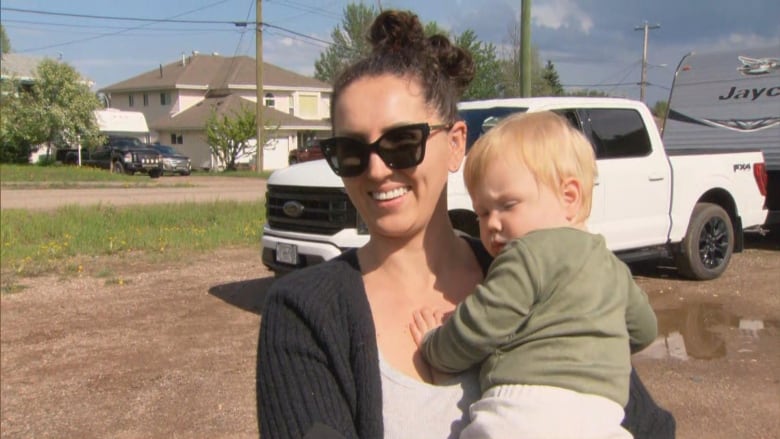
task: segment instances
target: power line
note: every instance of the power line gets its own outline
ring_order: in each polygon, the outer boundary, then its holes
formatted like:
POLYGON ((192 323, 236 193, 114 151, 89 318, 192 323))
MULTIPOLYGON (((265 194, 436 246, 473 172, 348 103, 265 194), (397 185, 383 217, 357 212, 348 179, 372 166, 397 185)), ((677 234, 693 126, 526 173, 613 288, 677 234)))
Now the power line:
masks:
MULTIPOLYGON (((238 26, 254 25, 257 22, 241 21, 200 20, 181 20, 173 18, 155 19, 149 18, 129 17, 107 16, 84 14, 65 13, 49 11, 45 11, 14 8, 0 8, 0 10, 24 13, 59 16, 79 18, 141 22, 154 23, 172 23, 195 24, 232 24, 238 26)), ((214 4, 173 16, 177 17, 201 10, 221 3, 225 3, 228 0, 224 0, 214 4)))
MULTIPOLYGON (((101 25, 103 26, 89 25, 83 25, 57 22, 41 21, 17 20, 3 20, 3 26, 9 28, 28 29, 32 26, 25 26, 7 25, 11 23, 25 24, 34 26, 55 27, 60 27, 80 29, 108 29, 106 30, 114 29, 129 30, 125 27, 101 25)), ((161 33, 176 32, 235 32, 235 29, 211 28, 156 28, 152 31, 161 33)), ((81 32, 89 34, 101 34, 98 32, 81 32)))
MULTIPOLYGON (((21 50, 18 52, 28 52, 41 50, 69 45, 93 40, 109 36, 112 36, 146 27, 150 25, 150 23, 145 24, 121 30, 114 32, 101 34, 81 39, 30 49, 21 50)), ((53 13, 44 11, 23 10, 14 8, 1 8, 4 10, 10 10, 18 12, 23 12, 36 13, 46 15, 57 15, 78 16, 78 14, 53 13)), ((222 0, 217 2, 172 16, 174 18, 202 10, 223 3, 227 2, 227 0, 222 0)), ((85 16, 87 18, 91 18, 93 17, 85 16)))
MULTIPOLYGON (((142 22, 146 24, 129 28, 126 28, 116 32, 100 34, 87 38, 76 40, 40 47, 17 50, 19 52, 30 52, 84 42, 104 37, 113 36, 146 27, 152 24, 163 23, 192 24, 229 24, 240 27, 257 26, 257 21, 248 21, 190 20, 179 20, 174 18, 204 9, 228 1, 224 0, 214 4, 179 14, 169 18, 157 19, 134 17, 123 17, 65 13, 48 11, 34 10, 15 8, 0 8, 0 10, 34 14, 72 17, 81 18, 126 21, 142 22)), ((265 22, 261 22, 259 26, 275 29, 293 35, 330 46, 332 42, 313 37, 284 27, 265 22)))

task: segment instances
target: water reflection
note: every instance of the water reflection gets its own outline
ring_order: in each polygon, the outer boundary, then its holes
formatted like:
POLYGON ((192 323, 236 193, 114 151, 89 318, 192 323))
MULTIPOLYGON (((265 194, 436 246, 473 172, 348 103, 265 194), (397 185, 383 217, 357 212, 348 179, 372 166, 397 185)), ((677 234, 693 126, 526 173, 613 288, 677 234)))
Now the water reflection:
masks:
POLYGON ((651 345, 634 357, 654 359, 672 358, 685 361, 690 358, 701 359, 711 359, 723 357, 727 352, 724 335, 730 328, 739 330, 741 336, 751 339, 757 339, 764 328, 772 326, 777 327, 777 322, 759 320, 739 317, 723 309, 723 305, 716 303, 691 303, 675 309, 656 310, 658 322, 659 336, 651 345))

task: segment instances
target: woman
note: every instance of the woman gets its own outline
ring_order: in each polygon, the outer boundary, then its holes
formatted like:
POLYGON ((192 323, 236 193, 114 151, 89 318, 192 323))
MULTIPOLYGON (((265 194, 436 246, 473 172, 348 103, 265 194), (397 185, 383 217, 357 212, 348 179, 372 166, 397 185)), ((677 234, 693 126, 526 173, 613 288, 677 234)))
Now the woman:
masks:
MULTIPOLYGON (((321 142, 329 166, 343 179, 348 195, 368 227, 370 239, 366 245, 327 262, 286 276, 273 284, 263 312, 258 352, 257 375, 258 418, 262 437, 431 438, 457 437, 467 421, 468 405, 479 397, 477 377, 473 371, 456 376, 435 376, 421 357, 408 328, 413 311, 422 307, 451 310, 473 290, 486 271, 491 259, 478 241, 457 236, 447 215, 446 188, 448 173, 458 170, 465 153, 466 125, 458 119, 456 103, 475 73, 471 56, 441 36, 426 38, 418 18, 409 12, 385 11, 376 19, 369 31, 373 52, 341 73, 334 86, 331 105, 333 138, 321 142)), ((639 386, 640 402, 655 410, 647 416, 663 414, 639 386)))

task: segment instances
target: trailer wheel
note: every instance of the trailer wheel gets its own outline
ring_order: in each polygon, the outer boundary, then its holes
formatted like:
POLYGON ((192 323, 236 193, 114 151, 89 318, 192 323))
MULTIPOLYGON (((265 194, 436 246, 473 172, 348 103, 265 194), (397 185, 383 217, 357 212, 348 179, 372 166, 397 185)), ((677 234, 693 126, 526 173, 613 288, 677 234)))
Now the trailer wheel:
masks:
POLYGON ((722 274, 728 266, 734 247, 734 231, 730 217, 722 207, 711 203, 698 203, 693 211, 686 235, 681 243, 676 256, 676 264, 679 271, 683 276, 696 280, 707 280, 716 278, 722 274))

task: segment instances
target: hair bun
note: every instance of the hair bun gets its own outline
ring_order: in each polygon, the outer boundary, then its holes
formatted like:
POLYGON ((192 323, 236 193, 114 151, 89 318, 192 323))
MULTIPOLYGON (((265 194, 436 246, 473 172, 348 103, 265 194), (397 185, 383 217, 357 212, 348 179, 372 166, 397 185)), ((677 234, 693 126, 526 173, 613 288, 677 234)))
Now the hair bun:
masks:
POLYGON ((420 51, 424 49, 425 37, 424 30, 417 16, 412 13, 392 10, 383 12, 376 18, 369 31, 369 41, 373 47, 374 54, 389 53, 397 53, 409 51, 420 51))

